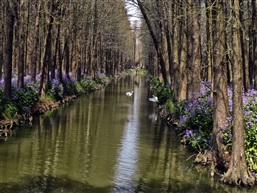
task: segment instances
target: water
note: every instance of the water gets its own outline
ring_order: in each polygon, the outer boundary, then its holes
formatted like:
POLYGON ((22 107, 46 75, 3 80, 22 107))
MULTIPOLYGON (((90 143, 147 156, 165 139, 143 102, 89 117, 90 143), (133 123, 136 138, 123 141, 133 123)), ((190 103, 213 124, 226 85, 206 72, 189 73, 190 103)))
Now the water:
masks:
POLYGON ((217 179, 211 179, 206 168, 199 166, 194 166, 190 157, 193 153, 180 144, 175 129, 167 127, 165 123, 160 120, 155 113, 156 104, 147 101, 150 95, 143 77, 128 77, 112 83, 103 91, 99 91, 89 95, 82 96, 78 99, 65 105, 34 120, 32 125, 23 126, 14 132, 13 136, 4 141, 0 141, 0 193, 7 193, 19 192, 24 193, 49 193, 72 192, 76 193, 93 192, 105 193, 134 192, 142 193, 171 192, 188 192, 192 193, 207 192, 255 192, 252 190, 231 188, 220 184, 217 179), (124 93, 134 90, 133 97, 128 97, 124 93))

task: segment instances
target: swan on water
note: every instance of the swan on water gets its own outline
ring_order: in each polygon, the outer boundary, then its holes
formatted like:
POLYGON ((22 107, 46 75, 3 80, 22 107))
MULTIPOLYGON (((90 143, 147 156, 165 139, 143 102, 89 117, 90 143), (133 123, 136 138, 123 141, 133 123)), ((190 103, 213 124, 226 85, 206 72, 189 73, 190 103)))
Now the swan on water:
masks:
POLYGON ((132 92, 126 92, 127 97, 128 96, 132 96, 134 91, 130 91, 132 92))
POLYGON ((153 95, 152 96, 154 97, 150 98, 149 97, 149 101, 154 102, 158 102, 158 97, 153 95))

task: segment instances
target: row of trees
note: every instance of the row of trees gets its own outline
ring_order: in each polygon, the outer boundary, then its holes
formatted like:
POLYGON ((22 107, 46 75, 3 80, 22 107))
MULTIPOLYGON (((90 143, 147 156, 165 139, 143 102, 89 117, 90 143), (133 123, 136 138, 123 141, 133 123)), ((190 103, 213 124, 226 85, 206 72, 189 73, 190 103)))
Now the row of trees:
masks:
POLYGON ((256 0, 246 1, 232 0, 228 1, 222 0, 201 0, 197 1, 189 0, 178 1, 162 0, 129 0, 130 3, 138 7, 142 14, 143 22, 141 28, 141 34, 142 52, 145 64, 155 76, 159 76, 159 72, 165 85, 170 85, 174 92, 174 98, 179 101, 186 100, 191 101, 199 94, 201 81, 206 80, 212 82, 212 88, 214 111, 214 122, 212 136, 212 145, 210 149, 217 162, 222 162, 224 150, 223 145, 220 140, 221 134, 220 128, 224 127, 228 113, 228 101, 227 84, 233 82, 233 138, 230 168, 224 176, 222 180, 226 182, 235 183, 252 184, 254 180, 252 175, 247 171, 244 148, 244 131, 242 101, 242 89, 247 92, 252 84, 257 89, 257 9, 256 0))
POLYGON ((48 80, 57 78, 62 83, 62 73, 68 77, 72 74, 79 81, 83 75, 95 77, 97 72, 105 73, 109 76, 113 76, 125 68, 127 68, 132 64, 134 55, 134 37, 123 1, 121 0, 112 1, 90 0, 74 0, 70 1, 66 0, 5 0, 0 2, 0 23, 1 27, 0 38, 0 79, 4 78, 4 94, 8 99, 11 95, 11 89, 12 85, 11 80, 13 71, 18 71, 18 87, 22 88, 24 85, 24 77, 29 74, 35 82, 38 73, 40 76, 40 95, 44 97, 48 80))

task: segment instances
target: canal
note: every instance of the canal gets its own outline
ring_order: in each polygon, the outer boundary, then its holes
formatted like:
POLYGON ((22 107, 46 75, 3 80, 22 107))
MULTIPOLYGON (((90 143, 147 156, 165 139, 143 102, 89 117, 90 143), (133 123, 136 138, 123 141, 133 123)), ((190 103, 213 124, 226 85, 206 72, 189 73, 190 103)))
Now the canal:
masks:
POLYGON ((179 143, 179 138, 174 128, 170 128, 155 115, 156 104, 148 101, 150 95, 144 77, 136 76, 131 76, 112 82, 103 90, 81 96, 75 101, 68 103, 53 111, 34 119, 31 125, 26 125, 18 129, 5 141, 0 141, 0 193, 7 193, 57 193, 61 192, 74 193, 94 192, 105 193, 133 192, 147 193, 170 192, 183 193, 188 192, 192 193, 207 192, 252 192, 248 189, 237 189, 222 185, 215 179, 210 178, 208 170, 204 167, 193 165, 193 153, 179 143), (132 97, 126 96, 125 92, 134 90, 132 97))

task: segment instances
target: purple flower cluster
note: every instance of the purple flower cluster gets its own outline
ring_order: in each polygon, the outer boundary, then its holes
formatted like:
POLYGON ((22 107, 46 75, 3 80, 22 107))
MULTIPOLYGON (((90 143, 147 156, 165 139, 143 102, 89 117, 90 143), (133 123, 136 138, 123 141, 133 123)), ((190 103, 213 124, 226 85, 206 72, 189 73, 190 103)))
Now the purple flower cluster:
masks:
POLYGON ((187 129, 186 129, 184 137, 187 139, 188 138, 193 135, 193 130, 187 129))
POLYGON ((211 131, 213 123, 213 100, 210 94, 211 88, 211 84, 208 82, 202 82, 200 91, 197 98, 192 101, 183 101, 183 108, 180 114, 178 127, 184 131, 184 136, 183 136, 192 147, 199 151, 206 149, 211 136, 211 131))
POLYGON ((201 83, 199 96, 206 95, 206 94, 210 94, 211 90, 211 85, 212 87, 211 82, 206 81, 202 81, 201 83))
POLYGON ((53 88, 58 87, 59 87, 61 83, 60 82, 58 79, 52 79, 51 78, 50 83, 53 88))
POLYGON ((201 94, 198 98, 191 102, 186 102, 186 106, 183 113, 180 116, 179 123, 179 127, 189 127, 191 128, 195 126, 197 129, 200 125, 203 128, 212 124, 213 118, 213 113, 212 98, 209 96, 204 96, 203 98, 201 94))
MULTIPOLYGON (((242 103, 243 101, 243 110, 245 133, 245 145, 246 157, 248 161, 248 165, 252 170, 257 171, 257 142, 256 144, 257 136, 257 90, 252 89, 247 92, 243 92, 242 103)), ((224 143, 229 147, 231 147, 232 143, 231 135, 232 137, 231 131, 233 118, 232 117, 233 104, 232 97, 232 88, 228 86, 228 90, 229 102, 228 100, 230 114, 227 118, 227 120, 225 128, 221 128, 223 139, 222 137, 223 143, 224 143)))

